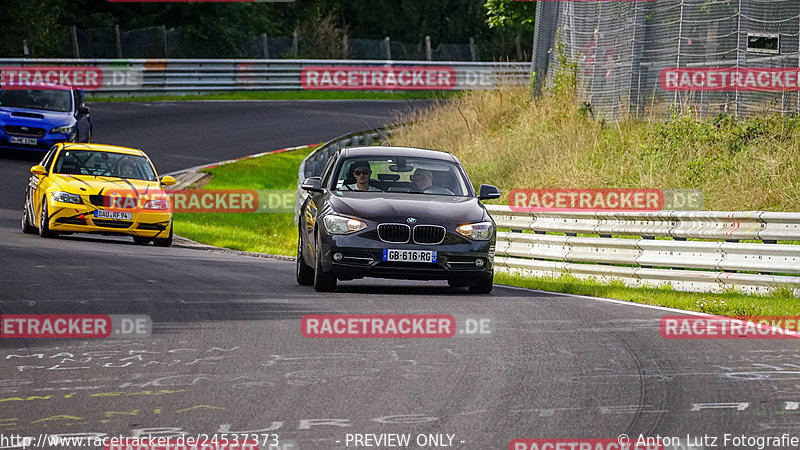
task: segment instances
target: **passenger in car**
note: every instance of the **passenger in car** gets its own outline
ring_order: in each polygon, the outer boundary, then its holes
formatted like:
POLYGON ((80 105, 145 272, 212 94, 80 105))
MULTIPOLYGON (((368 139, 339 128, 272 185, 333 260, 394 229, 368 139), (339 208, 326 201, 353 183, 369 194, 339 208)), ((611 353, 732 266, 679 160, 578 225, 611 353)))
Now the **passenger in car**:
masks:
POLYGON ((370 185, 371 167, 368 161, 355 161, 350 167, 350 174, 355 181, 355 183, 347 184, 344 185, 346 189, 351 190, 374 191, 381 191, 381 189, 370 185))

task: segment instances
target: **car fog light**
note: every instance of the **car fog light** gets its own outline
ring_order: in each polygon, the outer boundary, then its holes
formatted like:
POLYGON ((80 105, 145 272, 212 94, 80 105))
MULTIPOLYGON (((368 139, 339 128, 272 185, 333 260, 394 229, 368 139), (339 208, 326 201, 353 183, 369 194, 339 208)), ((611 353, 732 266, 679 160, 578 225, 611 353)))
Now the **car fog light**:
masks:
POLYGON ((343 257, 342 253, 341 253, 338 252, 333 254, 333 259, 336 261, 341 261, 343 257))
POLYGON ((479 258, 475 260, 475 266, 478 267, 483 267, 485 263, 483 259, 479 258))

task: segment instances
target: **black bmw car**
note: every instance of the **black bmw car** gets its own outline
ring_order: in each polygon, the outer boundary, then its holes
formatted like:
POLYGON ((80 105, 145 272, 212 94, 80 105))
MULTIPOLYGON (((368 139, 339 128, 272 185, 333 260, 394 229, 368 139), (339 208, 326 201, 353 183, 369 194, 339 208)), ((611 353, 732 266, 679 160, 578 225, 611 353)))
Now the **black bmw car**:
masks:
POLYGON ((297 267, 297 282, 302 285, 313 285, 316 291, 334 291, 338 281, 368 277, 426 280, 447 280, 451 286, 468 286, 471 293, 490 293, 493 285, 493 265, 496 234, 495 223, 479 200, 499 198, 500 194, 496 187, 482 184, 478 196, 457 157, 445 152, 414 148, 369 146, 344 148, 331 155, 321 177, 307 178, 301 186, 309 194, 300 210, 297 267))

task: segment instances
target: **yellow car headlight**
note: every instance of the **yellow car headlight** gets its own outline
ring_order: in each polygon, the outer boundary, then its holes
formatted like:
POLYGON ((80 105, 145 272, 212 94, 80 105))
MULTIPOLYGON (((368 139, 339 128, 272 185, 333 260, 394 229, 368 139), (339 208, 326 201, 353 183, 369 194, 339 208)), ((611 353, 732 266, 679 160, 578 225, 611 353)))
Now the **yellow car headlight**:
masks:
POLYGON ((52 193, 52 197, 55 201, 67 203, 80 204, 84 204, 80 196, 80 195, 70 193, 61 191, 56 191, 52 193))

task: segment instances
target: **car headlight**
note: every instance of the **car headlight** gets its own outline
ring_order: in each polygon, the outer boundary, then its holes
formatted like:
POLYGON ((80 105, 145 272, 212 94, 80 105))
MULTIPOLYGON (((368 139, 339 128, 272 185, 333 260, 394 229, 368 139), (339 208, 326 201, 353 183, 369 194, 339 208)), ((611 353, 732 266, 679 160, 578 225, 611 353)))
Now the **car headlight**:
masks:
POLYGON ((458 226, 455 230, 461 235, 474 240, 489 240, 493 237, 494 225, 490 222, 478 222, 480 223, 465 224, 458 226))
POLYGON ((60 202, 79 204, 82 204, 83 202, 80 196, 81 195, 73 194, 61 191, 56 191, 52 193, 53 200, 60 202))
POLYGON ((146 201, 143 206, 143 209, 164 210, 169 209, 169 200, 164 198, 157 198, 151 199, 146 201))
POLYGON ((65 125, 63 126, 54 128, 50 130, 50 133, 55 134, 70 134, 72 131, 74 126, 72 125, 65 125))
POLYGON ((323 223, 326 231, 330 234, 338 235, 347 234, 359 231, 367 227, 363 221, 357 219, 339 216, 338 215, 328 214, 323 219, 323 223))

